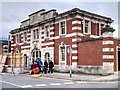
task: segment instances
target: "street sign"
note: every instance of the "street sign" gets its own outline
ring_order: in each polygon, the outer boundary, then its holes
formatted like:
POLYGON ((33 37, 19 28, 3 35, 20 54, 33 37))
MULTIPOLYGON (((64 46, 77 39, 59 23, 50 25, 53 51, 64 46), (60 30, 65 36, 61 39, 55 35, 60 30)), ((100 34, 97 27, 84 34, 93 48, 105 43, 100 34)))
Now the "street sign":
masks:
POLYGON ((70 46, 68 49, 68 53, 71 54, 72 52, 72 48, 70 46))

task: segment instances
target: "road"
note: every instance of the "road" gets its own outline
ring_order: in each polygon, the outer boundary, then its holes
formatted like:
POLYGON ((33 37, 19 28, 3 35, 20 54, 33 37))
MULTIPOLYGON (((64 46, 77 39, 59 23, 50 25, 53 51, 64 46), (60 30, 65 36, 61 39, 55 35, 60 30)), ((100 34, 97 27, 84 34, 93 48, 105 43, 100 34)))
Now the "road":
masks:
POLYGON ((68 80, 58 79, 46 77, 40 77, 34 78, 36 77, 32 77, 29 75, 14 75, 16 76, 9 74, 3 74, 2 76, 2 80, 0 80, 1 83, 2 81, 2 88, 118 88, 118 83, 117 81, 109 82, 90 82, 76 81, 68 80))

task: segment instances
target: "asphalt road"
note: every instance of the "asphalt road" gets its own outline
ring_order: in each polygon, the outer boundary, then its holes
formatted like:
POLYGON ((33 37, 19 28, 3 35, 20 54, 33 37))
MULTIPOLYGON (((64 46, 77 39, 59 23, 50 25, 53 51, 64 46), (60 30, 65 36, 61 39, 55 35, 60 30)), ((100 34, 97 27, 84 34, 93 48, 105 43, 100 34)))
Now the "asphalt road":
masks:
POLYGON ((0 80, 1 83, 2 81, 2 88, 118 88, 118 83, 117 81, 109 82, 90 82, 76 81, 68 80, 58 79, 46 77, 40 77, 34 78, 36 77, 32 77, 29 75, 14 75, 16 76, 8 74, 3 74, 2 76, 2 80, 0 80))

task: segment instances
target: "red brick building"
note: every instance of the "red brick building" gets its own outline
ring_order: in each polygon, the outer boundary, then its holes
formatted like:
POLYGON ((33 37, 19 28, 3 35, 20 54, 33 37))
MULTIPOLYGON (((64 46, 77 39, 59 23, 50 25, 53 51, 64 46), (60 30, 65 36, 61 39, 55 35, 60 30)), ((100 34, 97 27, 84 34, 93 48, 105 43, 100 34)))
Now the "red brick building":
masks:
POLYGON ((117 50, 116 47, 120 45, 119 44, 117 40, 113 39, 113 35, 114 29, 109 27, 113 21, 111 18, 103 16, 93 13, 76 8, 73 9, 59 14, 54 9, 47 11, 44 9, 38 11, 29 15, 29 18, 21 22, 21 23, 20 27, 14 30, 11 30, 10 35, 11 33, 11 49, 12 53, 19 53, 17 52, 23 53, 24 57, 27 57, 22 60, 24 60, 26 64, 28 64, 33 61, 35 61, 39 56, 44 62, 45 58, 49 63, 49 59, 52 59, 55 65, 55 70, 60 70, 69 71, 70 60, 70 56, 68 53, 68 48, 71 47, 72 51, 71 62, 73 70, 80 70, 81 72, 88 73, 94 73, 92 74, 99 73, 107 73, 113 73, 117 68, 118 63, 116 55, 117 50))

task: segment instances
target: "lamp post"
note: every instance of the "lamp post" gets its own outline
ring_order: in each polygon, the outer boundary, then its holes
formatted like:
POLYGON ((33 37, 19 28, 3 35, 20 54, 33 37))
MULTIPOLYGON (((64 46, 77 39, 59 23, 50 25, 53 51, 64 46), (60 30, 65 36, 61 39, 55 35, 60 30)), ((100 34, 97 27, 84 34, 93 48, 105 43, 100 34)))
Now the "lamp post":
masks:
POLYGON ((13 56, 14 54, 12 52, 12 74, 14 74, 13 67, 14 63, 13 65, 13 56))

